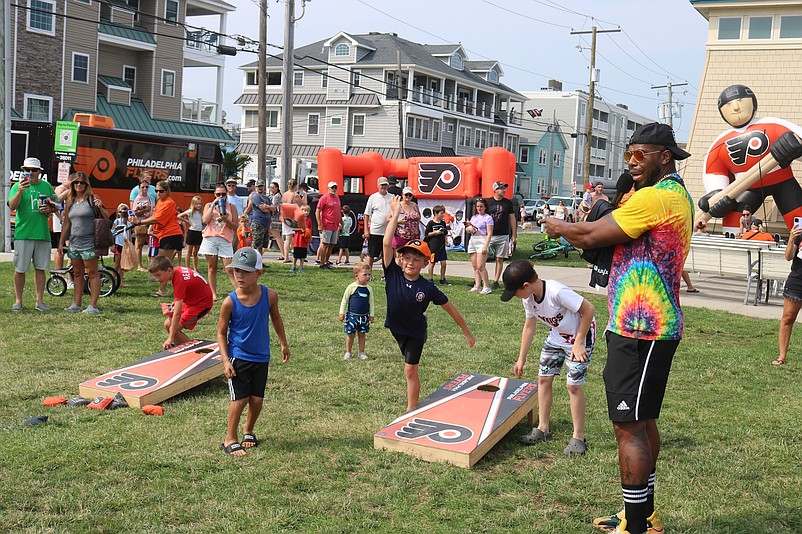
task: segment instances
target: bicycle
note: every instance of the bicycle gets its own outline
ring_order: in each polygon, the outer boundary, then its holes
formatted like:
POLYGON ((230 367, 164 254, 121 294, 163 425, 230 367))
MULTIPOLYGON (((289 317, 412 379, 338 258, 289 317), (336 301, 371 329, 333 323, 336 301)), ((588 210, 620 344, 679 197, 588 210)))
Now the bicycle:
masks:
POLYGON ((532 248, 534 252, 529 258, 532 259, 550 259, 555 258, 558 254, 562 254, 567 258, 570 252, 576 249, 562 237, 558 239, 554 239, 547 237, 544 240, 534 244, 532 248))
MULTIPOLYGON (((50 271, 50 276, 46 283, 46 289, 49 294, 55 296, 62 296, 66 293, 68 286, 66 275, 74 275, 73 265, 71 265, 67 268, 50 271)), ((99 265, 98 272, 100 278, 101 284, 100 296, 104 297, 109 296, 115 293, 118 287, 114 275, 110 272, 109 268, 99 265)), ((89 274, 84 274, 84 294, 90 294, 89 279, 89 274)))

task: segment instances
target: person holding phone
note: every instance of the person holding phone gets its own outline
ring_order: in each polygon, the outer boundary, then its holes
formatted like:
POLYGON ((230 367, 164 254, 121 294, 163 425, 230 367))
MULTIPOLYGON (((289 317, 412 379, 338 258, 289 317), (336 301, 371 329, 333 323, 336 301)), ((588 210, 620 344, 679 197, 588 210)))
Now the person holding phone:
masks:
POLYGON ((32 157, 24 159, 22 167, 23 175, 20 181, 12 186, 9 195, 8 205, 11 211, 16 211, 14 239, 14 280, 15 300, 11 311, 18 312, 23 309, 22 297, 28 271, 33 260, 35 275, 36 310, 43 312, 49 311, 49 307, 42 301, 45 285, 45 271, 50 269, 51 239, 48 221, 49 215, 55 211, 55 191, 51 184, 41 178, 43 169, 39 159, 32 157))

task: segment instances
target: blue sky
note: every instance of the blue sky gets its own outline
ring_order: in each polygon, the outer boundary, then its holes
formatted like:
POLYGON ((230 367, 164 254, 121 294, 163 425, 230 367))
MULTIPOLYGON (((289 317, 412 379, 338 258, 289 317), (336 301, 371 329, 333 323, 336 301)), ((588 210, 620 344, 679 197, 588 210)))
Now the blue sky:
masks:
MULTIPOLYGON (((598 34, 596 67, 602 70, 596 91, 608 102, 627 104, 632 110, 657 119, 657 107, 666 97, 665 89, 653 91, 652 85, 687 82, 687 86, 675 88, 675 101, 683 102, 682 117, 673 119, 678 140, 687 140, 704 61, 707 21, 685 0, 655 0, 648 2, 629 0, 467 0, 460 1, 406 0, 402 2, 380 2, 376 0, 315 0, 307 3, 305 14, 295 25, 295 43, 299 46, 330 37, 340 31, 352 33, 393 32, 408 40, 430 44, 461 42, 471 60, 493 59, 500 62, 504 71, 502 82, 520 92, 540 90, 552 78, 562 81, 564 90, 587 89, 588 79, 590 36, 570 35, 571 31, 589 30, 594 24, 600 29, 622 29, 620 33, 598 34)), ((232 104, 242 90, 242 71, 236 67, 256 60, 256 54, 241 52, 235 57, 228 57, 223 100, 228 122, 240 122, 240 108, 232 104)), ((227 33, 258 38, 259 0, 236 0, 237 10, 228 16, 227 33)), ((284 2, 268 0, 268 43, 283 44, 284 2)), ((184 89, 184 97, 213 99, 214 88, 202 70, 188 74, 184 89)), ((296 17, 301 15, 301 1, 297 0, 296 17)), ((282 53, 278 48, 268 48, 269 53, 282 53)))

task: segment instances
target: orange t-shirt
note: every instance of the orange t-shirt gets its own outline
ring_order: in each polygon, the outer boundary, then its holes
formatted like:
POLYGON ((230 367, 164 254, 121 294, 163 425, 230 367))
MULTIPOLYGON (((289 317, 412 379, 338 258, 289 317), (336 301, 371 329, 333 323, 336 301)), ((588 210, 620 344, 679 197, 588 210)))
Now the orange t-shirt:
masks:
POLYGON ((177 206, 172 198, 168 197, 159 200, 154 210, 153 217, 156 221, 152 232, 160 239, 171 236, 184 234, 178 222, 178 211, 177 206))

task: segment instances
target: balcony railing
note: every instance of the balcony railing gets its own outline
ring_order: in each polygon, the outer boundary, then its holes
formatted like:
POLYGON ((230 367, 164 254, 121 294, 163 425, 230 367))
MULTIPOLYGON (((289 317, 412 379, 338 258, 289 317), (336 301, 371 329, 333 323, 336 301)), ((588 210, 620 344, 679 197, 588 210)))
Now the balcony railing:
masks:
POLYGON ((217 52, 217 48, 219 44, 219 34, 202 29, 197 31, 186 31, 186 47, 195 50, 211 52, 217 52))
POLYGON ((187 122, 194 122, 208 124, 217 124, 217 105, 213 102, 204 101, 200 99, 182 99, 182 105, 181 120, 187 122))
POLYGON ((592 146, 591 151, 591 157, 592 157, 600 159, 606 159, 606 149, 594 148, 592 146))

